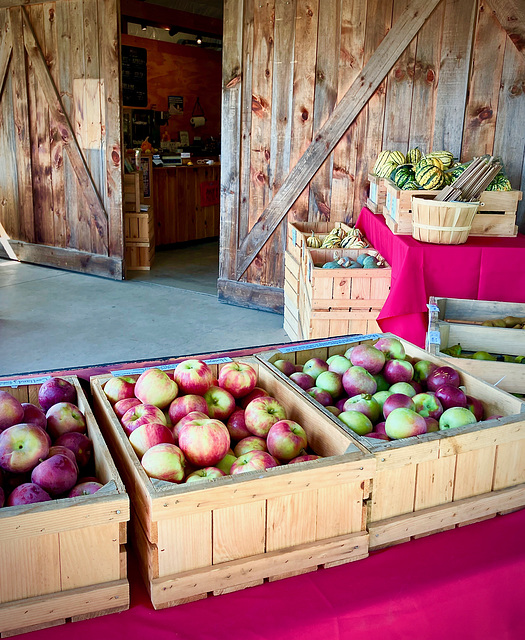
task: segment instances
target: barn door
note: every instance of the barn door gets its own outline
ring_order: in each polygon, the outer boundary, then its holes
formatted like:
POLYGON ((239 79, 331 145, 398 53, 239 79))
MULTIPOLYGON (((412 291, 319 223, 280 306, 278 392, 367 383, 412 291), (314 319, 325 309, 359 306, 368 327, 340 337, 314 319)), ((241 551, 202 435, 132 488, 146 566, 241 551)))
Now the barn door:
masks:
POLYGON ((119 10, 118 0, 60 0, 42 3, 13 1, 0 1, 0 30, 0 212, 1 256, 33 263, 119 279, 123 277, 122 180, 120 134, 119 10))

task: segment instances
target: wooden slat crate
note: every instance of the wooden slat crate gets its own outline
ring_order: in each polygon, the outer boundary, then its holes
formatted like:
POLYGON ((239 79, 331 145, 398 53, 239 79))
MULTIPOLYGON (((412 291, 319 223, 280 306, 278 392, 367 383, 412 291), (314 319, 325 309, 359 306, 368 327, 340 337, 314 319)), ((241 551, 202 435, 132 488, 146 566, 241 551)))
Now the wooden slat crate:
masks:
POLYGON ((299 309, 300 305, 301 285, 302 279, 300 274, 301 264, 287 250, 285 253, 285 270, 284 293, 284 322, 283 327, 289 337, 293 340, 297 340, 302 339, 302 332, 300 324, 299 309))
POLYGON ((525 356, 525 331, 520 329, 479 326, 484 320, 502 319, 508 316, 525 318, 525 303, 514 303, 431 297, 429 307, 429 325, 426 348, 432 354, 447 359, 453 367, 458 367, 511 393, 525 394, 525 364, 511 362, 478 360, 465 357, 454 357, 443 353, 443 349, 460 343, 463 350, 472 352, 483 351, 496 355, 525 356))
POLYGON ((155 246, 154 242, 126 242, 125 247, 125 256, 126 268, 130 270, 150 270, 154 260, 155 254, 155 246))
MULTIPOLYGON (((106 485, 95 494, 76 498, 64 498, 36 504, 0 508, 0 637, 9 637, 16 634, 129 609, 129 591, 125 546, 130 509, 128 496, 84 393, 76 376, 62 376, 76 386, 79 407, 86 415, 87 433, 93 442, 96 476, 106 485)), ((38 405, 38 390, 43 379, 18 380, 15 387, 2 384, 2 388, 23 402, 31 402, 38 405)))
MULTIPOLYGON (((477 236, 512 237, 516 236, 518 232, 516 224, 516 215, 518 203, 522 197, 522 191, 486 191, 482 194, 480 207, 473 220, 470 235, 477 236)), ((402 190, 389 180, 385 179, 386 189, 386 200, 383 212, 388 226, 395 234, 412 235, 412 196, 432 199, 440 192, 436 190, 402 190)))
MULTIPOLYGON (((406 541, 411 538, 466 524, 525 506, 525 404, 515 397, 458 368, 466 393, 481 400, 488 414, 505 416, 467 426, 394 441, 371 440, 354 434, 354 438, 368 449, 376 459, 377 467, 368 504, 368 529, 370 536, 370 548, 379 548, 406 541)), ((347 348, 361 342, 372 344, 380 335, 321 340, 311 344, 258 354, 259 359, 317 408, 319 412, 340 425, 340 421, 274 367, 272 363, 281 358, 300 364, 313 357, 327 358, 335 354, 344 354, 347 348)), ((450 365, 450 361, 437 357, 401 339, 408 357, 429 360, 439 365, 450 365)))
POLYGON ((124 213, 124 225, 125 239, 126 243, 131 242, 146 242, 154 244, 155 240, 154 239, 155 232, 154 225, 154 217, 151 211, 135 213, 124 213))
POLYGON ((123 200, 124 204, 124 212, 131 212, 140 213, 140 206, 143 200, 143 186, 142 171, 136 171, 136 172, 124 174, 124 180, 123 184, 124 196, 123 200))
MULTIPOLYGON (((380 330, 376 320, 390 290, 391 267, 372 269, 324 269, 314 266, 333 259, 334 251, 341 257, 348 257, 355 259, 359 254, 375 252, 373 248, 363 249, 311 249, 306 244, 306 238, 312 229, 321 237, 334 228, 337 223, 303 223, 289 223, 287 253, 285 257, 285 270, 287 255, 289 268, 287 270, 289 299, 298 300, 298 315, 288 312, 287 318, 294 317, 299 326, 299 332, 289 336, 293 339, 304 339, 342 335, 353 333, 368 333, 380 330), (299 264, 299 280, 294 280, 296 271, 299 264)), ((293 332, 297 325, 290 320, 287 324, 293 332)))
MULTIPOLYGON (((153 605, 158 609, 259 584, 266 580, 274 580, 367 557, 368 551, 365 501, 375 467, 375 460, 342 429, 319 414, 301 395, 253 357, 242 358, 258 371, 258 384, 283 404, 289 418, 300 423, 306 430, 311 448, 324 458, 300 464, 276 467, 265 472, 250 472, 206 482, 180 485, 150 480, 144 471, 104 393, 103 386, 110 376, 96 376, 91 378, 95 412, 117 460, 132 502, 133 540, 153 605)), ((207 361, 217 375, 220 365, 207 361)))
POLYGON ((373 174, 368 174, 369 186, 369 196, 366 205, 374 214, 382 214, 382 209, 386 202, 386 187, 384 183, 384 179, 373 174))

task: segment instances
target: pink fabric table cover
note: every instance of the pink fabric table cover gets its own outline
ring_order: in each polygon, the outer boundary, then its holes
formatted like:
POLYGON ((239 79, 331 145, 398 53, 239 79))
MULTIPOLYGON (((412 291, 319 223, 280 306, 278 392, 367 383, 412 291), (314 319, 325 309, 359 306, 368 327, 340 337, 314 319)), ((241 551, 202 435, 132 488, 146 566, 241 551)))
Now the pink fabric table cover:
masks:
POLYGON ((141 640, 151 638, 163 640, 404 640, 408 638, 430 640, 522 640, 525 622, 525 510, 411 541, 373 554, 364 560, 186 604, 178 607, 154 611, 131 556, 129 564, 132 605, 128 611, 33 632, 20 637, 29 640, 141 640))
POLYGON ((407 235, 394 235, 387 226, 382 215, 373 214, 369 209, 363 208, 357 222, 358 227, 392 267, 392 279, 391 290, 378 318, 378 322, 382 330, 391 332, 424 348, 427 328, 427 306, 430 296, 510 302, 525 302, 525 236, 520 234, 514 238, 468 237, 467 243, 460 245, 439 245, 420 242, 407 235))

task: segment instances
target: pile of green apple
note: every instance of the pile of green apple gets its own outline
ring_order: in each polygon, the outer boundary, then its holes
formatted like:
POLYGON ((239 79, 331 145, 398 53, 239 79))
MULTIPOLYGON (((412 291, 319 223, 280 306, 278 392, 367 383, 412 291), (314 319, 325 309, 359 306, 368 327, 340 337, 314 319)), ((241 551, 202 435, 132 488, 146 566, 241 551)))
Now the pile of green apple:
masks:
POLYGON ((31 504, 60 498, 94 494, 103 486, 93 474, 93 444, 87 433, 85 414, 79 409, 76 388, 70 382, 58 377, 51 377, 40 386, 38 393, 38 405, 31 403, 22 403, 6 391, 0 390, 0 507, 6 507, 31 504))
POLYGON ((171 374, 156 367, 146 369, 137 379, 131 376, 114 376, 104 384, 103 390, 123 428, 148 477, 175 483, 200 481, 252 471, 260 471, 281 465, 312 460, 321 457, 307 451, 308 443, 305 429, 295 421, 287 419, 285 407, 264 389, 257 386, 257 371, 248 363, 232 361, 221 367, 217 380, 206 362, 195 359, 187 359, 177 364, 171 374))
POLYGON ((407 357, 402 342, 394 338, 382 337, 373 344, 365 343, 350 347, 344 354, 331 356, 326 361, 315 356, 302 365, 297 365, 284 359, 278 359, 273 363, 280 371, 333 414, 340 421, 359 436, 383 440, 394 440, 475 423, 482 420, 501 416, 484 416, 484 407, 480 400, 467 395, 461 387, 461 377, 453 367, 439 366, 428 360, 417 360, 407 357))

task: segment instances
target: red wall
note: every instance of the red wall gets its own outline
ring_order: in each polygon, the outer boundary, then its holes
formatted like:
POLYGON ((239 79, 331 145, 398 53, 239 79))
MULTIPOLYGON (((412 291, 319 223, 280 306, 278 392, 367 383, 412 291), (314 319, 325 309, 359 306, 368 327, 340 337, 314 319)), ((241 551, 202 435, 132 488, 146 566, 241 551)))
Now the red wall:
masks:
MULTIPOLYGON (((172 140, 179 140, 178 131, 188 131, 192 143, 194 134, 203 138, 220 135, 221 82, 222 70, 221 52, 180 45, 122 34, 122 44, 147 49, 148 90, 148 109, 168 111, 168 95, 184 96, 184 115, 173 116, 169 119, 168 130, 172 140), (193 108, 198 97, 206 119, 206 125, 194 129, 190 123, 193 108)), ((197 116, 202 112, 197 108, 197 116)))

